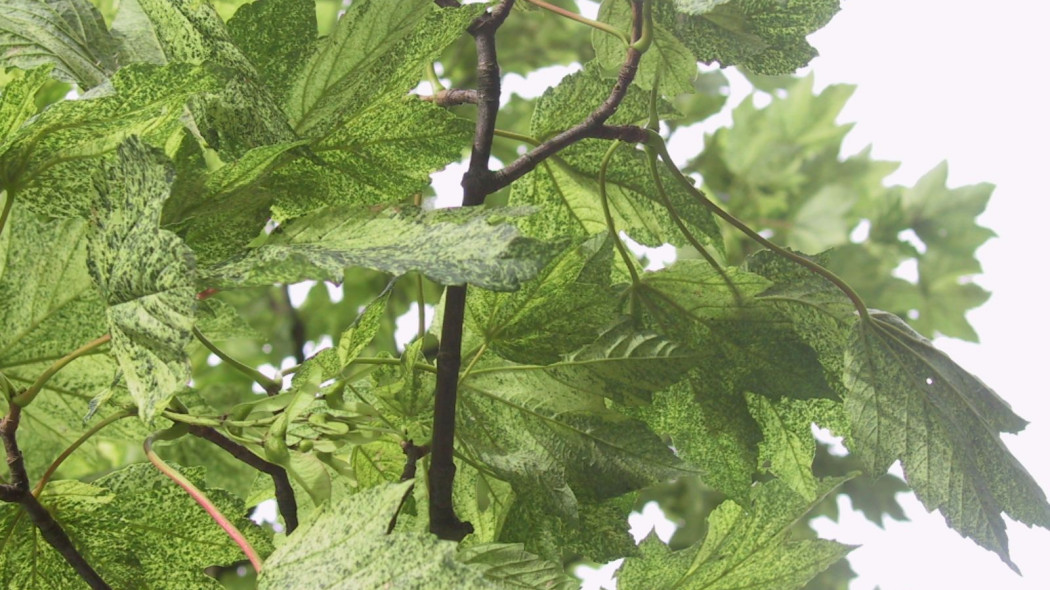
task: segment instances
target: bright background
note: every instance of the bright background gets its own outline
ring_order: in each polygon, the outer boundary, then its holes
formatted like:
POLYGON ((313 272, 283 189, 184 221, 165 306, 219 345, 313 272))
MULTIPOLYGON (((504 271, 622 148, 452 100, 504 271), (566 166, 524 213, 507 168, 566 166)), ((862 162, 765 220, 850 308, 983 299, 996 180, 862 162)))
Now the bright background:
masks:
MULTIPOLYGON (((1048 265, 1043 261, 1050 218, 1046 175, 1050 170, 1050 109, 1047 104, 1046 62, 1050 56, 1050 6, 1041 2, 1006 0, 994 3, 965 0, 844 0, 842 10, 828 26, 809 38, 822 55, 811 63, 818 90, 829 84, 846 83, 859 85, 840 120, 857 124, 846 140, 845 151, 851 154, 872 143, 874 158, 902 162, 891 183, 909 185, 942 160, 950 162, 949 187, 990 181, 998 186, 980 222, 1000 234, 977 253, 986 272, 976 281, 994 293, 990 301, 968 316, 983 341, 978 345, 942 338, 935 343, 1003 396, 1031 425, 1018 436, 1005 435, 1006 443, 1046 491, 1050 486, 1050 404, 1045 367, 1050 320, 1045 312, 1048 265)), ((1009 523, 1012 557, 1025 576, 1019 578, 993 555, 948 529, 939 513, 928 514, 912 494, 898 496, 911 522, 888 521, 884 531, 849 509, 849 500, 843 499, 841 523, 817 520, 821 536, 860 546, 849 558, 857 576, 850 590, 974 589, 1015 590, 1050 590, 1050 532, 1009 523)), ((651 515, 633 522, 641 535, 659 518, 651 515)), ((739 76, 732 76, 735 101, 746 88, 739 76)), ((614 587, 596 575, 584 588, 614 587)), ((709 131, 730 121, 723 118, 703 127, 709 131)), ((693 153, 703 139, 698 135, 693 153)))

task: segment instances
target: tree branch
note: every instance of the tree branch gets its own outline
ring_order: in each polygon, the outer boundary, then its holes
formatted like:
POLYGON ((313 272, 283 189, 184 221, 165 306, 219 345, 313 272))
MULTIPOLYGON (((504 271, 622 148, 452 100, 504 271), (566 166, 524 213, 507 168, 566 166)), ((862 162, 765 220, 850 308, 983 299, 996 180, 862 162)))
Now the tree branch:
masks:
MULTIPOLYGON (((432 458, 428 474, 430 531, 442 539, 459 541, 474 530, 471 524, 459 520, 454 511, 452 492, 456 468, 453 460, 456 405, 466 293, 466 285, 453 285, 446 288, 445 307, 437 364, 438 368, 431 447, 432 458)), ((487 195, 491 172, 488 168, 500 98, 500 72, 496 54, 495 33, 511 10, 514 0, 503 0, 489 12, 477 19, 468 30, 474 36, 478 62, 476 95, 478 108, 471 158, 462 182, 464 192, 463 206, 480 206, 487 195)))
POLYGON ((20 418, 21 407, 11 402, 8 415, 0 422, 0 437, 3 441, 12 483, 0 485, 0 500, 17 503, 26 511, 43 538, 70 564, 77 573, 91 588, 109 590, 110 586, 106 583, 78 551, 61 526, 31 492, 22 454, 17 443, 16 434, 20 418))
MULTIPOLYGON (((540 162, 581 139, 588 138, 618 139, 638 143, 645 140, 645 133, 625 131, 634 127, 605 127, 604 122, 616 112, 637 72, 642 52, 630 45, 614 86, 605 101, 582 122, 551 138, 491 175, 490 181, 486 188, 491 192, 501 189, 533 170, 540 162)), ((641 38, 643 25, 643 0, 632 0, 633 25, 632 30, 632 42, 641 38)))
POLYGON ((457 106, 463 104, 477 104, 478 100, 477 91, 472 89, 446 89, 441 90, 430 96, 420 96, 421 100, 432 102, 439 106, 446 107, 457 106))
POLYGON ((224 436, 214 428, 199 425, 189 426, 189 432, 195 436, 211 442, 228 453, 235 458, 256 469, 268 475, 273 479, 276 499, 279 511, 284 519, 287 533, 294 531, 298 527, 297 506, 293 489, 285 469, 278 465, 268 462, 251 451, 247 448, 224 436))

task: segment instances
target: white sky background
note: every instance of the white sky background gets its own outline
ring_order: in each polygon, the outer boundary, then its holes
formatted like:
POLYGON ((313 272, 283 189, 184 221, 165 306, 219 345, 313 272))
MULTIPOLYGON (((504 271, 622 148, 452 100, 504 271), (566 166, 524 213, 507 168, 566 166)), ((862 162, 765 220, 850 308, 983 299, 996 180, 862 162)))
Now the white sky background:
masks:
MULTIPOLYGON (((1046 491, 1050 488, 1050 401, 1047 377, 1041 373, 1049 350, 1050 319, 1044 310, 1047 266, 1040 255, 1046 249, 1050 217, 1045 175, 1050 169, 1050 110, 1045 62, 1050 58, 1049 5, 1042 2, 1007 0, 992 3, 969 0, 843 0, 842 11, 809 41, 822 53, 811 65, 819 89, 838 82, 859 85, 840 119, 857 124, 846 140, 846 154, 874 144, 874 157, 903 164, 889 181, 909 185, 942 160, 950 162, 949 187, 988 181, 998 186, 980 222, 1000 234, 977 253, 986 272, 976 281, 994 293, 990 301, 968 316, 983 340, 980 346, 941 338, 935 343, 999 393, 1031 425, 1019 435, 1004 436, 1009 447, 1046 491)), ((1019 578, 994 555, 948 529, 939 513, 928 514, 912 495, 898 496, 912 521, 889 521, 883 531, 843 504, 840 524, 820 521, 821 536, 863 546, 850 555, 857 577, 850 590, 974 589, 1017 590, 1050 590, 1050 532, 1010 522, 1011 555, 1025 576, 1019 578)), ((530 96, 542 92, 533 78, 523 85, 520 79, 506 81, 506 91, 528 88, 530 96)), ((673 142, 672 148, 699 151, 702 139, 699 133, 693 141, 684 138, 673 142)), ((449 181, 450 197, 457 197, 460 168, 449 181)), ((598 588, 596 580, 585 587, 598 588)))

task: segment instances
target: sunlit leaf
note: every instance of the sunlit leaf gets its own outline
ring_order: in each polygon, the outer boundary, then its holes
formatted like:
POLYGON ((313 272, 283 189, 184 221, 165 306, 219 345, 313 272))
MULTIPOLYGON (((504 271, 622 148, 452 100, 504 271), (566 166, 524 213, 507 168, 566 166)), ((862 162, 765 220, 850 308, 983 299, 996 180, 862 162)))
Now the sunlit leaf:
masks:
POLYGON ((977 378, 962 369, 894 315, 873 311, 869 320, 855 324, 847 351, 845 380, 850 392, 844 403, 851 424, 853 449, 865 462, 870 473, 883 473, 895 459, 901 461, 906 479, 927 508, 941 511, 951 527, 998 554, 1005 563, 1016 569, 1009 557, 1003 513, 1029 525, 1050 526, 1050 509, 1043 491, 1005 446, 999 433, 1020 431, 1026 424, 1003 400, 977 378))
POLYGON ((173 171, 169 161, 161 154, 133 138, 122 144, 116 157, 106 162, 97 178, 98 198, 89 241, 88 267, 105 300, 113 350, 143 420, 150 422, 156 414, 165 408, 177 390, 185 385, 191 375, 186 348, 192 339, 196 294, 192 252, 177 236, 159 228, 161 209, 170 189, 173 171))
POLYGON ((292 221, 270 236, 264 244, 204 272, 204 282, 217 286, 239 286, 296 282, 307 279, 340 280, 345 267, 362 266, 396 274, 416 270, 443 284, 461 284, 467 282, 496 290, 513 290, 537 273, 548 257, 546 246, 541 242, 522 236, 514 226, 506 222, 527 212, 519 210, 444 210, 427 212, 409 206, 388 208, 331 207, 292 221))

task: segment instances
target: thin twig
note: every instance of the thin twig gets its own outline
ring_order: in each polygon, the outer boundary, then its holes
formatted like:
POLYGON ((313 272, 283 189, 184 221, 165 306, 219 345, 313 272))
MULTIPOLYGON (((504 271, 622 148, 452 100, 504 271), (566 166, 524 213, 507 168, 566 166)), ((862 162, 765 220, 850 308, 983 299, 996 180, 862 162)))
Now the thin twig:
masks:
POLYGON ((425 101, 432 102, 438 106, 447 107, 456 106, 464 104, 477 104, 478 100, 477 91, 472 89, 445 89, 437 91, 434 95, 428 96, 421 96, 420 98, 425 101))
MULTIPOLYGON (((542 161, 579 140, 590 137, 598 137, 608 139, 619 139, 633 143, 644 141, 638 127, 608 127, 603 125, 615 112, 626 95, 628 89, 636 74, 642 53, 632 45, 627 50, 625 59, 620 69, 615 85, 606 100, 583 121, 567 130, 552 137, 498 171, 492 174, 487 188, 493 192, 505 187, 532 170, 542 161)), ((642 37, 643 17, 642 1, 634 0, 632 4, 633 23, 632 39, 637 40, 642 37)))
POLYGON ((3 441, 12 483, 0 485, 0 500, 17 503, 24 509, 42 536, 73 568, 82 579, 92 588, 98 590, 110 590, 109 586, 79 552, 61 526, 31 492, 22 454, 18 446, 16 434, 20 418, 21 407, 10 403, 8 415, 0 422, 0 437, 3 441))
POLYGON ((252 467, 270 476, 274 482, 275 496, 279 511, 284 519, 287 534, 298 528, 297 507, 294 492, 285 469, 279 465, 266 461, 245 447, 224 436, 214 428, 203 426, 189 426, 190 434, 211 442, 235 458, 252 467))
MULTIPOLYGON (((416 477, 417 466, 418 460, 428 454, 430 449, 428 445, 416 446, 412 440, 402 440, 400 445, 406 457, 406 463, 400 478, 401 483, 407 481, 416 477)), ((403 496, 387 527, 386 533, 389 534, 393 531, 396 525, 398 517, 408 497, 412 494, 414 487, 414 483, 406 492, 403 496)))
POLYGON ((227 534, 239 547, 251 563, 256 573, 261 571, 262 560, 244 535, 236 527, 210 500, 206 495, 184 476, 161 459, 152 448, 153 436, 149 436, 143 443, 143 448, 147 458, 159 471, 180 486, 227 534))

